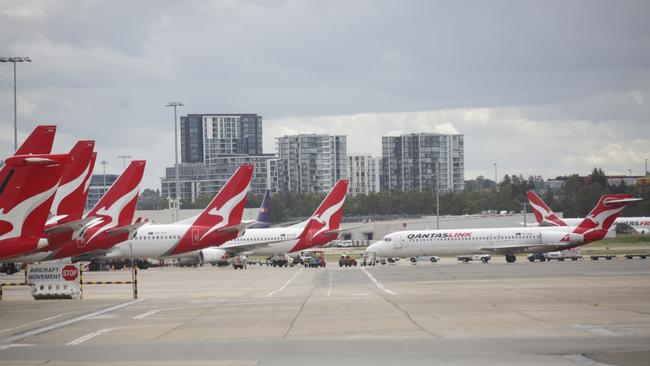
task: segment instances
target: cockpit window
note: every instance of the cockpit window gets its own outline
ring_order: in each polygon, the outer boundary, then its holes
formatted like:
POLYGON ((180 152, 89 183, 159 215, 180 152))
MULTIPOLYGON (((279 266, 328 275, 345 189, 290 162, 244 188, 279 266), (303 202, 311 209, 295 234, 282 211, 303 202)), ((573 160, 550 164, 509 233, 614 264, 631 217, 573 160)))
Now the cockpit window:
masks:
POLYGON ((389 238, 388 236, 384 238, 385 243, 386 242, 390 242, 392 240, 390 236, 389 238))

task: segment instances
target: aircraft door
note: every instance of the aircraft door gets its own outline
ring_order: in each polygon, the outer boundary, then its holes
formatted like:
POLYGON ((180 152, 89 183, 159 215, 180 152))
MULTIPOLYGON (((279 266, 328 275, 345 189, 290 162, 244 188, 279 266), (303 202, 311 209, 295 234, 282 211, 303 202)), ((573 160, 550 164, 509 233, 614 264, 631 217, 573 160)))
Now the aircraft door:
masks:
POLYGON ((403 246, 402 240, 404 240, 400 237, 398 237, 393 239, 394 243, 394 249, 402 249, 402 244, 403 246))

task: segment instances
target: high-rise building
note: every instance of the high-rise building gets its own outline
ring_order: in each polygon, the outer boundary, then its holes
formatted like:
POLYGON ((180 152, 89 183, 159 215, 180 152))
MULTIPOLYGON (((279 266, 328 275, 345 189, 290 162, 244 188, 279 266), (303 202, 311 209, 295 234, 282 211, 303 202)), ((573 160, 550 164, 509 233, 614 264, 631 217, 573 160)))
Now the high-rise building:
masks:
POLYGON ((461 192, 464 187, 464 135, 460 134, 451 135, 432 133, 421 133, 396 136, 388 136, 382 137, 382 167, 381 190, 419 191, 430 190, 435 191, 437 182, 441 192, 461 192))
POLYGON ((346 136, 318 134, 303 134, 299 135, 285 136, 277 138, 278 164, 278 190, 298 193, 321 192, 327 192, 340 179, 347 178, 347 151, 346 136))
POLYGON ((350 154, 348 157, 348 165, 349 193, 354 194, 362 193, 367 194, 371 192, 380 192, 380 186, 381 164, 381 158, 363 154, 350 154))
MULTIPOLYGON (((225 184, 239 166, 243 164, 253 164, 253 175, 251 181, 250 192, 254 194, 263 194, 267 188, 277 192, 277 186, 273 186, 274 181, 272 177, 277 177, 277 157, 271 153, 263 155, 239 155, 216 157, 211 159, 206 163, 179 163, 180 198, 193 202, 202 195, 214 196, 225 184)), ((175 167, 167 167, 166 176, 161 179, 161 197, 175 197, 176 190, 175 181, 175 167)))
POLYGON ((222 156, 241 155, 263 155, 262 134, 262 117, 255 114, 190 114, 181 117, 181 163, 193 163, 206 162, 211 159, 222 156))
POLYGON ((89 187, 87 200, 85 206, 85 210, 90 210, 98 203, 101 198, 110 187, 117 179, 120 175, 110 174, 93 174, 91 177, 89 187))

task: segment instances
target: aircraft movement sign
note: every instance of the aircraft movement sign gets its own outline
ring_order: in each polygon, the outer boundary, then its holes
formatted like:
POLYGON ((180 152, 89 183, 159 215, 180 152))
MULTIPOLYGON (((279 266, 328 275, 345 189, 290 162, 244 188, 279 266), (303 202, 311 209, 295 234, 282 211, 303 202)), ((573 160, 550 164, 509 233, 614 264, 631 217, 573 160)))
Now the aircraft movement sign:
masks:
POLYGON ((66 263, 48 263, 46 264, 29 265, 28 270, 28 283, 36 284, 41 283, 54 283, 79 282, 79 270, 78 265, 66 263))

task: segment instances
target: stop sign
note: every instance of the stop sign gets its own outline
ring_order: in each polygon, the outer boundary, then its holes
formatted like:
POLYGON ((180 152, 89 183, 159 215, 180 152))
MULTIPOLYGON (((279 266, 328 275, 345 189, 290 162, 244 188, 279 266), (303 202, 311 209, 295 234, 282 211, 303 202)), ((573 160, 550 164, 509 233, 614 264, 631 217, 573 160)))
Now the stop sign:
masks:
POLYGON ((76 266, 72 265, 67 265, 63 267, 62 272, 62 277, 67 281, 75 281, 78 275, 78 270, 76 266))

